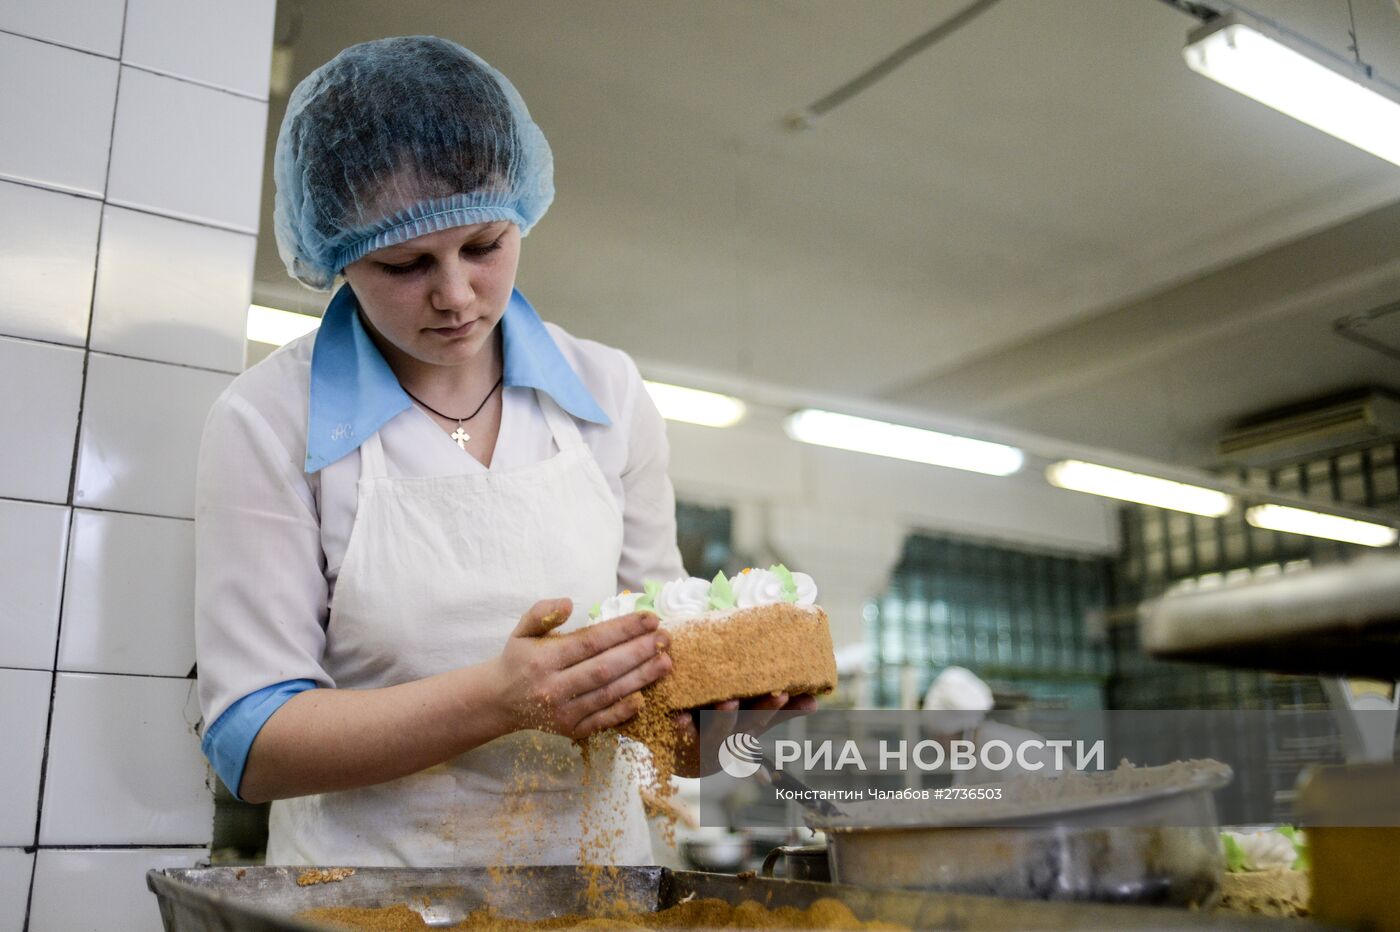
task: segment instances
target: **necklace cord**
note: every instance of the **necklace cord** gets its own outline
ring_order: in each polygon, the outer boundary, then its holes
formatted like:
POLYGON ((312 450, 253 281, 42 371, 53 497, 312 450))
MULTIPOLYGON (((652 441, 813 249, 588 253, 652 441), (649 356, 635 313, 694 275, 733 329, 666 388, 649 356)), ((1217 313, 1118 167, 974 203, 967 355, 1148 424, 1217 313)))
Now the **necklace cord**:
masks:
POLYGON ((503 383, 503 374, 488 392, 474 411, 465 417, 457 417, 440 412, 420 399, 406 388, 402 388, 410 398, 431 412, 446 419, 456 421, 459 425, 464 422, 470 420, 480 413, 489 399, 503 383))

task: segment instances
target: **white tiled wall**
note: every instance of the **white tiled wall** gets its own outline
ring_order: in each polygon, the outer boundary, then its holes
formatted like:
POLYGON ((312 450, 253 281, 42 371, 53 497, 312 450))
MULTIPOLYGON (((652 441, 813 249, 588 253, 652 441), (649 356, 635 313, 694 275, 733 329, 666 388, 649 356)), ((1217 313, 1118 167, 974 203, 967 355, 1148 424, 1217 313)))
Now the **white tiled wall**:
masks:
POLYGON ((112 150, 108 202, 256 234, 260 202, 261 168, 267 107, 266 103, 124 66, 112 150), (151 145, 152 138, 162 140, 161 145, 151 145))
POLYGON ((48 670, 52 665, 56 639, 70 511, 68 507, 0 499, 0 565, 5 568, 0 577, 0 667, 48 670))
POLYGON ((97 675, 60 673, 57 678, 49 740, 49 758, 39 836, 40 845, 163 844, 207 844, 212 835, 213 799, 205 785, 206 765, 192 727, 199 720, 194 681, 162 677, 97 675))
POLYGON ((5 320, 5 331, 9 335, 81 346, 87 335, 96 257, 100 203, 92 199, 0 181, 0 281, 0 319, 5 320))
POLYGON ((48 709, 53 678, 49 672, 0 669, 0 735, 4 735, 5 753, 0 760, 0 797, 6 801, 0 808, 0 847, 32 844, 48 709))
POLYGON ((208 410, 221 391, 232 381, 232 376, 195 369, 92 353, 89 357, 86 399, 77 461, 73 503, 89 507, 188 518, 194 517, 194 481, 200 436, 208 410))
POLYGON ((153 932, 162 928, 156 899, 147 889, 145 875, 148 870, 190 867, 208 854, 204 849, 137 849, 40 850, 35 864, 29 932, 153 932))
POLYGON ((242 365, 244 327, 258 214, 274 0, 2 0, 0 15, 0 433, 0 722, 0 932, 160 928, 160 917, 143 875, 150 868, 189 866, 206 857, 214 815, 208 768, 198 748, 192 634, 192 524, 195 457, 207 408, 242 365))
POLYGON ((122 17, 124 0, 7 0, 0 8, 0 30, 40 39, 114 58, 119 54, 122 35, 122 17))
POLYGON ((234 4, 223 0, 128 0, 126 38, 122 61, 165 74, 171 74, 263 100, 267 97, 270 64, 274 0, 242 0, 234 4))
POLYGON ((0 457, 0 497, 62 503, 67 501, 81 393, 84 353, 78 349, 8 338, 0 335, 0 422, 6 433, 4 455, 0 457))
POLYGON ((7 34, 0 34, 0 104, 0 168, 0 177, 33 183, 100 197, 104 193, 118 66, 115 61, 7 34))
POLYGON ((97 351, 204 367, 234 373, 242 371, 256 237, 109 206, 103 216, 102 254, 97 266, 90 348, 97 351))
POLYGON ((59 670, 184 677, 194 664, 193 608, 194 530, 192 521, 77 509, 74 513, 58 663, 59 670))
POLYGON ((35 855, 20 848, 0 848, 0 932, 21 932, 25 923, 27 902, 35 855))

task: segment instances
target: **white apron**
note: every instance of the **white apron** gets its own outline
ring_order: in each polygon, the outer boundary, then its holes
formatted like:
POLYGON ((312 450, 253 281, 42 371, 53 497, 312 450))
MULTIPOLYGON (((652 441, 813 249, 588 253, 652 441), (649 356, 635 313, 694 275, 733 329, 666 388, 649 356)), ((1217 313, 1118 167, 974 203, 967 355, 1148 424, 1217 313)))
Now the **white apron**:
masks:
MULTIPOLYGON (((388 478, 378 432, 362 444, 357 513, 331 606, 323 665, 339 688, 363 689, 398 684, 488 660, 500 653, 522 614, 538 599, 560 596, 574 598, 575 614, 563 631, 587 622, 586 606, 615 592, 623 522, 615 499, 572 418, 545 393, 535 392, 560 453, 536 465, 445 477, 388 478)), ((270 818, 267 863, 415 867, 579 863, 581 831, 594 840, 617 829, 616 842, 602 849, 590 843, 590 860, 622 864, 651 864, 650 838, 640 798, 619 760, 604 768, 586 789, 580 755, 570 740, 536 730, 507 735, 425 771, 372 787, 274 801, 270 818), (588 825, 581 824, 585 793, 595 794, 587 806, 588 825)))

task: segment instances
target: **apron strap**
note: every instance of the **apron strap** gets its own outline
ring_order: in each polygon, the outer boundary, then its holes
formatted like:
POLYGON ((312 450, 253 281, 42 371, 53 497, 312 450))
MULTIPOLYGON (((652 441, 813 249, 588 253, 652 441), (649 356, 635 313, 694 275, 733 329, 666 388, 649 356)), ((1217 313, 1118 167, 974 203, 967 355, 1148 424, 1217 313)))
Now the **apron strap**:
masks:
POLYGON ((378 478, 387 476, 385 458, 380 437, 380 433, 376 431, 362 443, 359 449, 360 454, 361 468, 360 478, 378 478))
POLYGON ((548 393, 537 389, 535 393, 540 407, 550 428, 555 442, 561 451, 583 444, 582 436, 574 419, 558 405, 548 393))

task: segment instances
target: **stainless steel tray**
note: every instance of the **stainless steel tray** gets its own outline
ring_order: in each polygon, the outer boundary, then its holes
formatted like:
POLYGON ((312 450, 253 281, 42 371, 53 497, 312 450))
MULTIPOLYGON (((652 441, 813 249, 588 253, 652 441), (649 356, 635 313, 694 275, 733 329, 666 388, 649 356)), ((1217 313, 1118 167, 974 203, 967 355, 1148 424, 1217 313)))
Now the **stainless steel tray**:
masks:
POLYGON ((1390 681, 1400 667, 1400 556, 1378 554, 1341 564, 1205 590, 1169 594, 1158 601, 1142 623, 1143 650, 1157 657, 1304 674, 1371 676, 1390 681))
MULTIPOLYGON (((361 868, 342 881, 302 887, 296 883, 300 868, 275 867, 170 869, 149 871, 146 882, 158 899, 166 932, 324 932, 328 927, 294 919, 298 911, 325 906, 373 907, 406 904, 422 912, 430 924, 448 927, 484 904, 515 918, 534 919, 583 912, 587 876, 575 867, 510 868, 503 883, 492 879, 500 873, 486 868, 434 869, 361 868)), ((1272 921, 1178 910, 1081 903, 1036 902, 894 890, 871 890, 851 886, 694 872, 675 872, 659 867, 617 868, 624 899, 639 911, 663 910, 692 894, 738 903, 751 899, 772 907, 787 905, 803 907, 824 896, 843 900, 860 919, 881 919, 917 929, 1250 929, 1306 930, 1318 927, 1297 921, 1272 921)))

